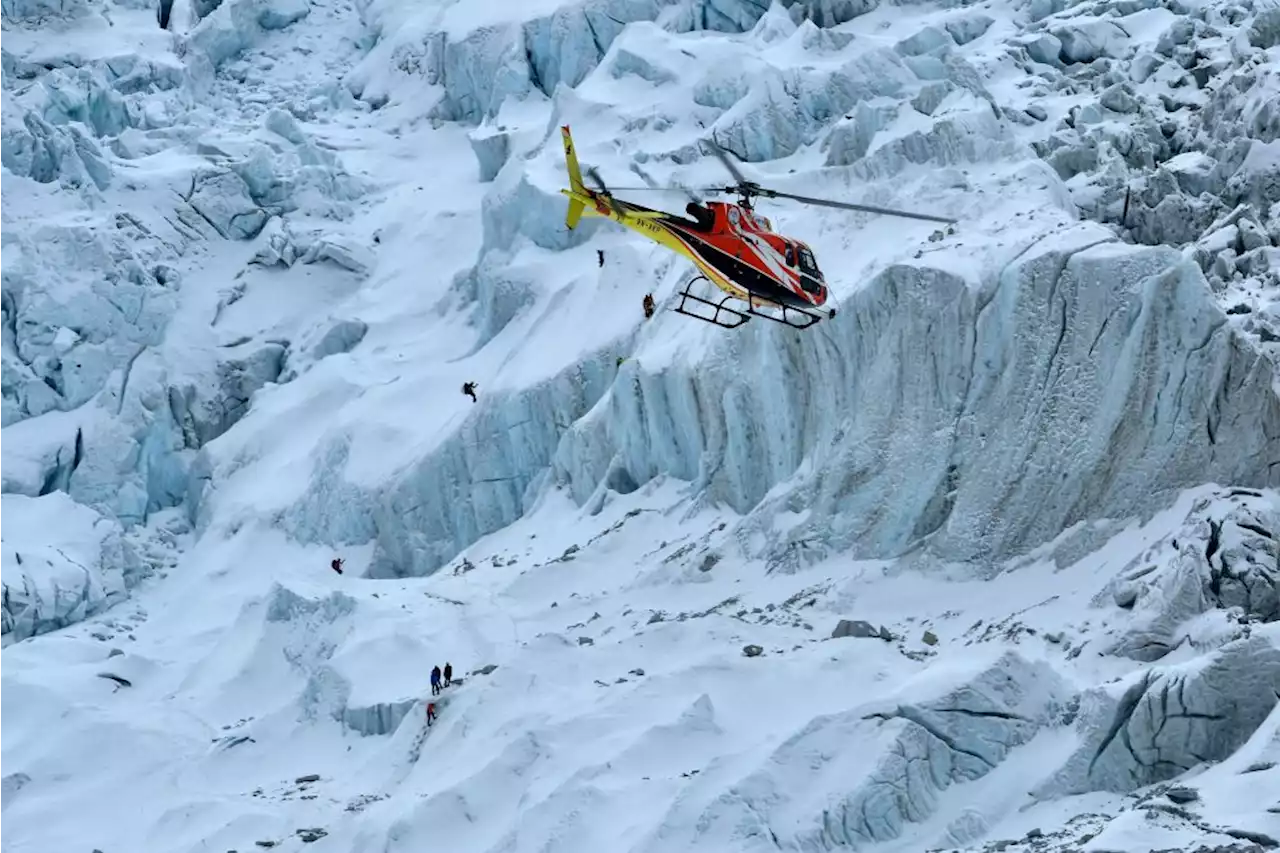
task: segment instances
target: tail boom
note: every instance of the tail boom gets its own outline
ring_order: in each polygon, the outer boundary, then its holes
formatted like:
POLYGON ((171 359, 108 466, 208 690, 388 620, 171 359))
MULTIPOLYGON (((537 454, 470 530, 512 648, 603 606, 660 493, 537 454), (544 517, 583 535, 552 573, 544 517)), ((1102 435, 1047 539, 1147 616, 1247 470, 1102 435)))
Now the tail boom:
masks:
POLYGON ((750 294, 732 281, 700 256, 687 239, 663 221, 671 218, 669 214, 618 201, 589 189, 583 183, 581 170, 569 127, 561 126, 564 154, 571 188, 560 190, 569 200, 566 222, 568 228, 573 229, 584 215, 603 217, 614 221, 681 255, 693 263, 702 275, 727 294, 744 301, 750 299, 750 294))

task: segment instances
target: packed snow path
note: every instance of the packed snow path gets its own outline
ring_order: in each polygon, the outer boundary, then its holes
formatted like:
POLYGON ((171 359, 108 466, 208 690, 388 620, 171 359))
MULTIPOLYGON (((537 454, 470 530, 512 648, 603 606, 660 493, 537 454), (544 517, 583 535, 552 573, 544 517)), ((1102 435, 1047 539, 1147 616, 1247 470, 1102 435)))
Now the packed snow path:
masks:
POLYGON ((4 3, 4 453, 5 813, 14 849, 242 849, 258 841, 350 849, 628 849, 919 849, 1022 839, 1032 848, 1146 849, 1153 833, 1226 845, 1276 840, 1273 694, 1280 686, 1274 638, 1280 415, 1275 379, 1280 213, 1276 10, 1247 3, 984 3, 970 6, 599 0, 521 6, 232 0, 177 4, 169 33, 134 3, 4 3), (667 302, 688 271, 657 249, 595 223, 565 232, 557 124, 573 124, 581 155, 614 183, 720 184, 726 178, 696 143, 713 131, 762 183, 801 193, 946 212, 962 221, 954 233, 867 216, 770 205, 773 222, 813 244, 842 312, 805 335, 755 324, 730 336, 663 311, 643 322, 641 295, 667 302), (466 676, 429 733, 421 724, 425 673, 445 656, 466 676), (839 618, 871 619, 891 637, 824 640, 839 618), (1155 787, 1188 772, 1195 799, 1155 787), (80 758, 106 743, 105 771, 87 772, 80 758), (325 568, 336 549, 350 560, 341 578, 325 568), (1015 816, 1026 790, 1044 804, 1015 816))

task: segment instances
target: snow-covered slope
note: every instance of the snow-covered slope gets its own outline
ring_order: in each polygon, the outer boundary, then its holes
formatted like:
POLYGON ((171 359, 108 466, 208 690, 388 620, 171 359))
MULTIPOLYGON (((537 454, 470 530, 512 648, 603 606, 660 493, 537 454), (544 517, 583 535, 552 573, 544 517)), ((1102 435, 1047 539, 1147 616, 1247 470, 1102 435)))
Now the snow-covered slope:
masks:
POLYGON ((4 557, 5 841, 18 849, 242 849, 258 841, 336 849, 567 850, 926 848, 1026 839, 1027 849, 1145 849, 1145 832, 1222 843, 1278 839, 1275 772, 1265 765, 1280 680, 1275 588, 1280 530, 1280 308, 1280 12, 1266 4, 1154 2, 907 4, 813 0, 769 6, 738 0, 549 0, 520 4, 235 0, 176 4, 166 31, 150 5, 4 2, 4 557), (726 178, 698 144, 713 133, 760 182, 788 191, 947 213, 956 229, 776 203, 774 224, 812 244, 831 282, 840 315, 803 334, 757 322, 730 334, 663 311, 644 322, 641 295, 667 305, 689 271, 658 249, 593 221, 565 230, 559 124, 611 184, 715 185, 726 178), (424 671, 445 656, 471 675, 442 698, 440 728, 423 728, 424 671), (1204 783, 1197 803, 1169 806, 1151 786, 1187 774, 1204 783), (870 619, 892 639, 827 638, 839 618, 870 619), (85 770, 81 754, 106 744, 103 769, 85 770), (350 561, 341 577, 325 568, 335 551, 350 561), (478 381, 476 405, 457 390, 478 381))

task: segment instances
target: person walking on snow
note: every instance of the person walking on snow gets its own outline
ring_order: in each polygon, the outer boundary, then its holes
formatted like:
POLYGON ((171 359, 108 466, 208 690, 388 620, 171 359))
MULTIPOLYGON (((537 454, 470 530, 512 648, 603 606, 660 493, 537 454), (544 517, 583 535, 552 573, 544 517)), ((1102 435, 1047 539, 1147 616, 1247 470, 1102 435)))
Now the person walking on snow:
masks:
POLYGON ((443 671, 443 686, 448 687, 450 686, 452 675, 452 668, 450 663, 446 662, 443 671))
POLYGON ((434 719, 436 719, 435 703, 429 702, 427 705, 427 725, 431 726, 434 719))
POLYGON ((474 404, 477 400, 475 390, 477 386, 475 382, 466 382, 462 387, 462 391, 465 395, 469 395, 472 399, 474 404))
POLYGON ((597 250, 598 254, 598 266, 603 268, 604 262, 604 252, 601 250, 597 250))
POLYGON ((650 319, 653 315, 655 310, 655 303, 652 294, 646 294, 642 304, 644 313, 646 319, 650 319))
POLYGON ((432 695, 438 695, 441 691, 440 683, 441 681, 441 671, 439 665, 433 667, 430 677, 432 693, 432 695))
POLYGON ((331 569, 340 575, 343 574, 342 567, 344 561, 340 558, 334 558, 331 562, 331 569))

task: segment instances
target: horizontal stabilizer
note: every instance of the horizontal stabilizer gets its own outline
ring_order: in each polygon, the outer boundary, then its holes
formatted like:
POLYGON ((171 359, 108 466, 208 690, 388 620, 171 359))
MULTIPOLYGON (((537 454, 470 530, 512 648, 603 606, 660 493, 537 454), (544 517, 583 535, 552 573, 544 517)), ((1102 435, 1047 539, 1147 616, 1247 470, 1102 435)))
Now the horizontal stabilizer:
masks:
POLYGON ((570 229, 575 228, 583 214, 585 206, 583 202, 579 199, 571 196, 570 198, 566 220, 566 226, 570 229))

